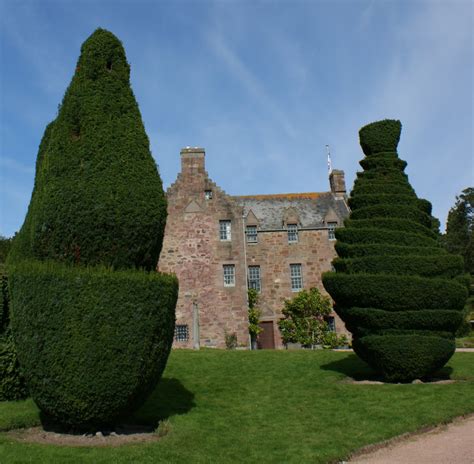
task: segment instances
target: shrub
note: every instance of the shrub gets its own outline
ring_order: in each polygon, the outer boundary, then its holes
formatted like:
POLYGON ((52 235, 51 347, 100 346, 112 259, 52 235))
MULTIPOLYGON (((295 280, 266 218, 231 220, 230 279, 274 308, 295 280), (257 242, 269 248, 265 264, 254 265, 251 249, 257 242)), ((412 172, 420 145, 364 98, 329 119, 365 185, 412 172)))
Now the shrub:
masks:
POLYGON ((170 311, 177 298, 176 280, 173 276, 130 270, 112 271, 102 267, 78 268, 50 262, 25 261, 12 267, 11 290, 16 297, 14 326, 16 343, 20 347, 19 354, 31 394, 40 409, 56 420, 71 426, 99 426, 110 423, 129 413, 144 401, 164 369, 173 338, 174 324, 174 312, 170 311))
POLYGON ((149 150, 149 143, 129 81, 129 68, 121 42, 108 31, 99 28, 83 44, 74 77, 65 95, 56 120, 47 127, 39 149, 34 189, 25 221, 14 243, 9 260, 10 289, 13 309, 12 327, 19 358, 32 396, 46 418, 74 428, 96 428, 110 424, 129 413, 146 399, 163 372, 173 339, 177 285, 176 278, 153 273, 161 248, 166 216, 166 202, 157 168, 149 150))
POLYGON ((403 171, 407 164, 399 159, 396 150, 401 128, 400 122, 384 120, 367 125, 359 131, 361 145, 366 157, 360 164, 365 171, 358 174, 349 202, 352 208, 350 218, 345 221, 345 228, 336 231, 337 242, 335 247, 339 257, 334 262, 335 271, 323 275, 324 286, 336 302, 335 309, 353 335, 353 348, 357 354, 390 381, 410 381, 416 378, 429 376, 444 365, 454 352, 454 335, 462 320, 462 311, 467 295, 465 279, 462 273, 463 263, 460 257, 448 254, 440 246, 433 226, 437 221, 431 217, 431 204, 426 200, 418 199, 403 171))
POLYGON ((323 344, 327 333, 329 332, 329 327, 325 319, 331 312, 331 304, 329 298, 322 295, 317 288, 311 288, 310 291, 304 290, 300 291, 293 299, 284 301, 284 307, 282 311, 284 318, 278 323, 282 339, 285 344, 290 343, 299 343, 303 346, 308 347, 312 347, 323 344))

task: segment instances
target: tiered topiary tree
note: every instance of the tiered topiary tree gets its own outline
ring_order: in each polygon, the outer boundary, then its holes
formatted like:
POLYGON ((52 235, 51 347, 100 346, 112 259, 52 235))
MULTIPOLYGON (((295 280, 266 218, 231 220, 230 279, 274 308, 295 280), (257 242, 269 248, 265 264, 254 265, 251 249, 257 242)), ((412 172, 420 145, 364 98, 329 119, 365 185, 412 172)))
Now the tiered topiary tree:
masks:
POLYGON ((404 172, 407 163, 397 157, 397 147, 401 131, 401 122, 392 120, 385 120, 367 125, 360 130, 360 143, 366 156, 360 163, 365 171, 358 173, 349 202, 352 211, 344 227, 336 231, 338 257, 334 262, 335 272, 323 274, 324 286, 335 301, 335 309, 353 335, 353 348, 358 355, 388 380, 405 382, 431 375, 447 362, 455 351, 454 334, 463 317, 462 311, 467 294, 461 257, 449 254, 440 246, 432 229, 431 205, 427 200, 418 199, 404 172))
POLYGON ((110 32, 99 28, 83 44, 74 77, 65 95, 56 120, 47 127, 38 154, 34 189, 25 222, 13 245, 8 261, 14 339, 31 395, 47 418, 74 428, 96 428, 111 424, 132 411, 145 400, 163 372, 173 340, 178 283, 175 277, 154 272, 161 248, 166 218, 166 202, 160 177, 149 149, 149 143, 129 81, 129 67, 121 42, 110 32))

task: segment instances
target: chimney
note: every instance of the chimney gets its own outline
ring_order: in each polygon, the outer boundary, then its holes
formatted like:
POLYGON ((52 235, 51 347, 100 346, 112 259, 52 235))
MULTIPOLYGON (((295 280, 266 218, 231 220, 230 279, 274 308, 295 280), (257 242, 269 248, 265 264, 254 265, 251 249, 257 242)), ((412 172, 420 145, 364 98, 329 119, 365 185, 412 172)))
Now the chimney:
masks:
POLYGON ((205 152, 204 148, 194 147, 185 147, 180 151, 181 159, 181 173, 184 175, 196 175, 201 174, 202 176, 205 172, 205 152))
POLYGON ((346 191, 345 178, 344 171, 340 170, 332 170, 329 176, 330 185, 331 191, 335 196, 337 198, 341 197, 342 198, 346 196, 346 191))

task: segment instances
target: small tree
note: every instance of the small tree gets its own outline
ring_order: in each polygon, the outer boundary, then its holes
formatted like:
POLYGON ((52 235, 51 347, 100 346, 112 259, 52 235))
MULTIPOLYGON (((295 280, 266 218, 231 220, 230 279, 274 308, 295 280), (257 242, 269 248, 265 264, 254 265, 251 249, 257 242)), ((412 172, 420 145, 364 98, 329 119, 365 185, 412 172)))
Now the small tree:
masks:
POLYGON ((253 289, 248 289, 248 312, 249 332, 251 339, 251 349, 257 349, 257 336, 263 331, 259 325, 261 314, 261 309, 257 308, 259 296, 257 290, 252 288, 253 289))
POLYGON ((284 308, 282 312, 285 318, 278 322, 279 327, 282 337, 283 343, 300 343, 305 347, 313 347, 324 343, 325 337, 329 331, 329 327, 325 319, 331 312, 332 308, 330 300, 328 297, 322 295, 317 288, 311 288, 309 291, 305 290, 300 291, 293 299, 284 301, 284 308))

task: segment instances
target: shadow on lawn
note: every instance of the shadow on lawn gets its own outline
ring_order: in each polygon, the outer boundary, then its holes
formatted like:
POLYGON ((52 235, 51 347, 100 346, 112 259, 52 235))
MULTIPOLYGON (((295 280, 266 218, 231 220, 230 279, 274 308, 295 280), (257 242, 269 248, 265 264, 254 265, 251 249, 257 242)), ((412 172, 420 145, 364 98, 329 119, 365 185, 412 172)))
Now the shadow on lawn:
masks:
MULTIPOLYGON (((368 364, 363 361, 355 354, 351 354, 343 359, 326 364, 321 366, 321 369, 340 373, 357 381, 369 380, 370 381, 384 381, 368 364)), ((445 366, 430 378, 424 380, 429 382, 429 381, 449 379, 453 371, 452 367, 445 366)))
POLYGON ((150 425, 154 426, 160 422, 167 419, 172 416, 185 414, 191 410, 195 405, 194 398, 194 393, 185 388, 179 380, 174 378, 162 378, 153 392, 143 405, 133 416, 133 421, 137 423, 150 425))

